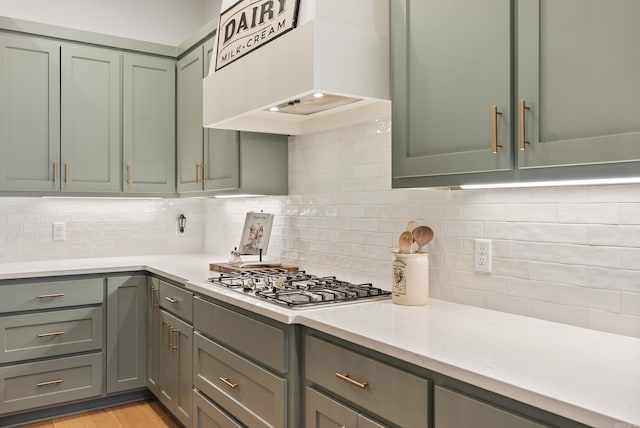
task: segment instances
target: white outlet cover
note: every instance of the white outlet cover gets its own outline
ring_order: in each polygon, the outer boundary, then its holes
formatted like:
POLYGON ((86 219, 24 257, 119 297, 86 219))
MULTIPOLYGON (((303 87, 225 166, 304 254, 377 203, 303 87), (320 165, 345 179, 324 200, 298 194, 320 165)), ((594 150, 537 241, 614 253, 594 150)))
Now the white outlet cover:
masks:
POLYGON ((65 223, 61 222, 54 222, 53 225, 53 240, 56 241, 64 241, 65 239, 65 223))
POLYGON ((474 246, 474 272, 490 273, 492 269, 492 262, 491 240, 487 239, 475 239, 474 246))

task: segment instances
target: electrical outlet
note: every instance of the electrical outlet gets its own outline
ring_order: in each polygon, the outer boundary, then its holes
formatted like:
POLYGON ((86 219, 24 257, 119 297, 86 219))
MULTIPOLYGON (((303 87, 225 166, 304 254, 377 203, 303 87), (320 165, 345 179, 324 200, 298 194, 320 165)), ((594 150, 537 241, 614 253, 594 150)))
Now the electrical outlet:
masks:
POLYGON ((479 272, 491 273, 492 250, 491 252, 491 240, 487 239, 475 239, 474 260, 474 271, 479 272))
POLYGON ((53 225, 53 240, 56 241, 63 241, 66 239, 65 236, 65 223, 61 222, 54 222, 53 225))

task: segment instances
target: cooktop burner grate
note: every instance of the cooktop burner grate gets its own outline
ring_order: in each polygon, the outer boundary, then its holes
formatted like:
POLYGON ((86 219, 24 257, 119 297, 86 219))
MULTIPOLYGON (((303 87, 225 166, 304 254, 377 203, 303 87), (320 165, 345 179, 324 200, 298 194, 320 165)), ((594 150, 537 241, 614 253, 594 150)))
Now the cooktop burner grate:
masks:
POLYGON ((391 292, 375 287, 371 283, 357 284, 339 280, 334 276, 320 277, 308 274, 304 271, 291 272, 274 269, 266 269, 266 270, 237 273, 222 273, 217 276, 209 278, 209 282, 291 308, 299 308, 327 304, 332 304, 377 299, 390 298, 391 292))

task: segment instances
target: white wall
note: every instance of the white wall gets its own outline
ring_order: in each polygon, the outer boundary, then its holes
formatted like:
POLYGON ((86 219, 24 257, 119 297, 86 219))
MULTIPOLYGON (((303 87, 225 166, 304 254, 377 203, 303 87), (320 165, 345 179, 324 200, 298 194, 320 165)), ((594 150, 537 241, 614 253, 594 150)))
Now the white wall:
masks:
POLYGON ((461 303, 632 336, 640 337, 640 189, 639 185, 479 191, 453 191, 429 189, 407 190, 390 190, 391 141, 389 120, 381 120, 345 129, 289 139, 290 196, 235 200, 207 200, 207 237, 204 250, 225 255, 239 243, 245 212, 262 210, 276 214, 268 255, 298 265, 314 274, 333 274, 348 280, 370 282, 388 289, 391 285, 391 252, 408 221, 414 219, 433 228, 436 239, 428 246, 431 253, 430 296, 461 303), (472 253, 474 238, 490 238, 493 244, 493 271, 491 275, 473 273, 472 253))
POLYGON ((220 0, 54 0, 1 0, 0 5, 0 15, 8 17, 95 32, 175 46, 181 43, 192 33, 219 14, 220 0))

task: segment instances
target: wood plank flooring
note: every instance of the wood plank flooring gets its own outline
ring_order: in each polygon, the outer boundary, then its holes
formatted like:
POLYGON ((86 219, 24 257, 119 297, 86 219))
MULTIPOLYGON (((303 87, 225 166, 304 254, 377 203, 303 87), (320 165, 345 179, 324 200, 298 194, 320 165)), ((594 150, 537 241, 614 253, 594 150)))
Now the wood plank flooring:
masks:
POLYGON ((152 428, 179 428, 180 426, 172 416, 155 400, 127 404, 118 406, 65 417, 58 418, 48 421, 31 424, 22 426, 24 428, 134 428, 143 428, 147 427, 152 428))

